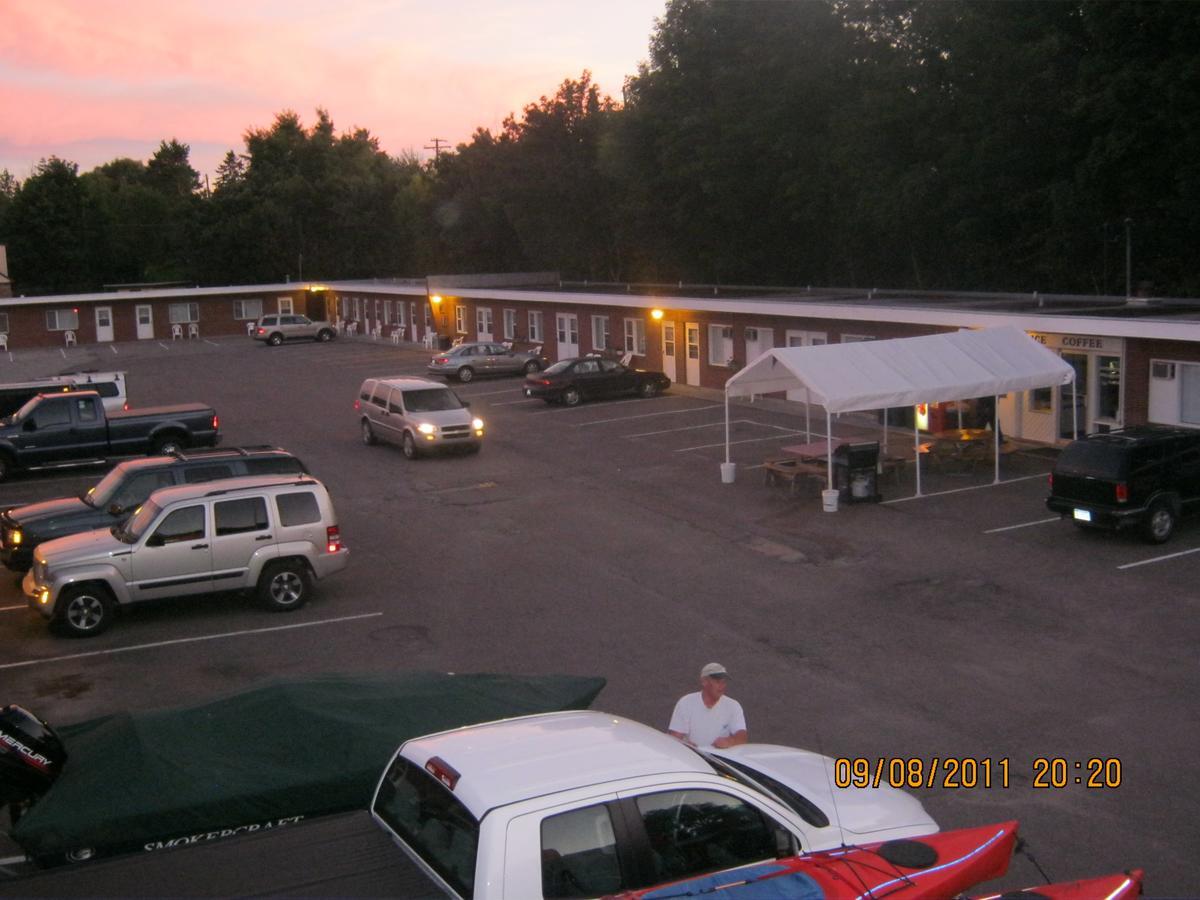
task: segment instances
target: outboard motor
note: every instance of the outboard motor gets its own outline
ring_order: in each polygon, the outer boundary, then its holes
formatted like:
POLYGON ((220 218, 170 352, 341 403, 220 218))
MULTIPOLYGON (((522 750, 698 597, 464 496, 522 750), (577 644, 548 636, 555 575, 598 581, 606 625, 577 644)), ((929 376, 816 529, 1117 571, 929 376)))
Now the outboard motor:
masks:
POLYGON ((60 774, 66 762, 67 754, 60 739, 49 725, 19 705, 0 707, 0 805, 9 804, 12 822, 34 801, 46 793, 60 774))

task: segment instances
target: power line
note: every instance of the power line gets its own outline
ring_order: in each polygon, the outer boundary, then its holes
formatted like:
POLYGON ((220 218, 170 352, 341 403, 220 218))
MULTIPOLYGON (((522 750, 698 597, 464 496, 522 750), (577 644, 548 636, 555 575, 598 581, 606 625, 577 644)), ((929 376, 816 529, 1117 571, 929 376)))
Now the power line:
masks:
POLYGON ((440 156, 442 145, 449 146, 449 142, 445 139, 437 138, 436 137, 429 140, 433 141, 432 146, 426 145, 423 149, 433 150, 435 154, 435 159, 440 156))

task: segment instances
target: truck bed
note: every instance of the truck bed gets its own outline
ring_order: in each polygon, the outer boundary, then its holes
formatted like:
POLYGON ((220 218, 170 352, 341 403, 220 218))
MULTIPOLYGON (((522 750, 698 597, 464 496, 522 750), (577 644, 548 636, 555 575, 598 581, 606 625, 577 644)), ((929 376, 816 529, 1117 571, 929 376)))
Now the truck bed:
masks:
POLYGON ((366 810, 315 819, 268 831, 192 846, 63 867, 0 882, 0 895, 27 897, 220 897, 356 897, 433 898, 442 896, 427 878, 372 820, 366 810))
POLYGON ((147 407, 140 407, 127 410, 114 411, 106 414, 110 423, 122 422, 137 419, 144 416, 176 416, 192 413, 211 413, 211 407, 201 403, 185 403, 147 407))

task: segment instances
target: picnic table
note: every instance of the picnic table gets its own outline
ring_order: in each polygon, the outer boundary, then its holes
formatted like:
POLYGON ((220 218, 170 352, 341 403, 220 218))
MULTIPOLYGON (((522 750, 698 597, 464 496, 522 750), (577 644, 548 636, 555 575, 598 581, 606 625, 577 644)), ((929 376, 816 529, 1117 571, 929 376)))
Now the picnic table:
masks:
POLYGON ((813 461, 826 460, 831 448, 831 442, 827 440, 820 440, 803 444, 784 446, 780 448, 781 452, 794 456, 804 461, 813 461))

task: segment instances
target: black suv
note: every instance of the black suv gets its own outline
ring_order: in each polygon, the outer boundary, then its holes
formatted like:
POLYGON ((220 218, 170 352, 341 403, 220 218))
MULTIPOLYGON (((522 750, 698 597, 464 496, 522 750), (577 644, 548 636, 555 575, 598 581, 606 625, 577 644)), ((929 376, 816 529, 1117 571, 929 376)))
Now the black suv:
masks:
POLYGON ((1045 501, 1050 510, 1072 518, 1076 525, 1117 530, 1128 527, 1140 527, 1147 541, 1160 544, 1170 538, 1181 515, 1193 511, 1200 502, 1200 431, 1148 425, 1131 427, 1106 433, 1089 435, 1068 445, 1058 459, 1050 479, 1051 492, 1045 501))
POLYGON ((183 451, 168 455, 128 460, 117 465, 100 482, 77 497, 60 498, 6 509, 0 512, 0 558, 9 569, 22 572, 31 567, 34 547, 48 540, 97 529, 106 529, 125 520, 158 488, 251 475, 308 474, 305 465, 289 452, 275 447, 254 447, 183 451))

